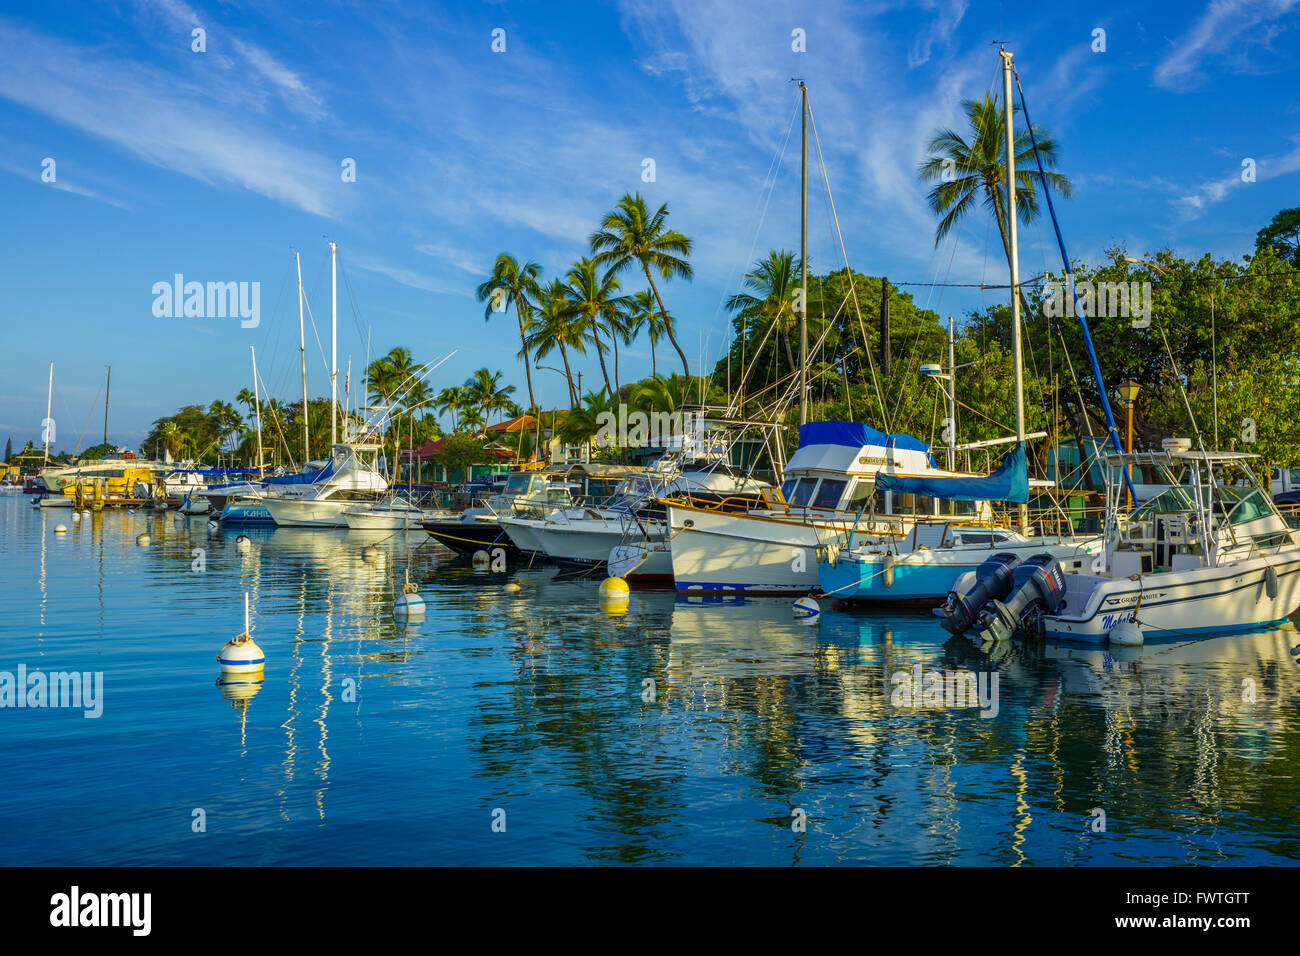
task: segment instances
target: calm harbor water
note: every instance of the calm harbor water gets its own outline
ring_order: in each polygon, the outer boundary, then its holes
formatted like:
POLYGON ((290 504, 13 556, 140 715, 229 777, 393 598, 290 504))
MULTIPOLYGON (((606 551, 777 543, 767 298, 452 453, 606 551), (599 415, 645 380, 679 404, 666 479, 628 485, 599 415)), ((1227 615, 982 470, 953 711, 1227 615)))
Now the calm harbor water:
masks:
POLYGON ((235 550, 235 530, 209 534, 206 519, 113 512, 74 523, 68 510, 36 510, 22 495, 0 498, 0 670, 103 672, 103 715, 89 720, 76 709, 0 709, 0 864, 889 864, 1287 864, 1300 854, 1300 635, 1293 629, 1111 651, 1052 644, 1007 645, 992 659, 966 639, 950 639, 929 617, 828 610, 814 626, 795 621, 788 600, 688 601, 669 594, 634 595, 622 615, 601 611, 594 580, 559 576, 552 566, 492 574, 454 562, 421 531, 378 541, 383 560, 364 562, 361 549, 386 533, 253 529, 248 553, 235 550), (997 714, 892 701, 896 675, 964 670, 997 677, 997 714), (242 593, 252 596, 254 635, 267 654, 265 680, 249 700, 217 682, 216 651, 242 628, 242 593), (390 613, 407 567, 429 605, 425 621, 401 628, 390 613))

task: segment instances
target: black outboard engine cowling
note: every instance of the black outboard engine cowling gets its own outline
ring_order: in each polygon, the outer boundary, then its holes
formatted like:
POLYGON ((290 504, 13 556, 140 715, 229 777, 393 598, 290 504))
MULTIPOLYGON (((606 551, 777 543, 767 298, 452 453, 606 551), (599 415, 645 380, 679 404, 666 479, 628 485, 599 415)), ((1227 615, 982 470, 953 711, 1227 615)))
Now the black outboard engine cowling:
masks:
POLYGON ((1013 590, 1014 584, 1013 570, 1020 561, 1019 555, 1011 553, 997 553, 980 564, 976 570, 976 582, 965 595, 950 590, 945 604, 933 611, 940 618, 942 626, 952 634, 960 634, 973 624, 981 611, 990 600, 1005 598, 1013 590))
POLYGON ((978 627, 985 640, 1002 640, 1009 637, 1020 628, 1031 615, 1056 613, 1064 603, 1065 591, 1065 580, 1057 558, 1045 553, 1030 557, 1014 570, 1013 594, 1003 602, 999 599, 991 600, 980 616, 978 627))

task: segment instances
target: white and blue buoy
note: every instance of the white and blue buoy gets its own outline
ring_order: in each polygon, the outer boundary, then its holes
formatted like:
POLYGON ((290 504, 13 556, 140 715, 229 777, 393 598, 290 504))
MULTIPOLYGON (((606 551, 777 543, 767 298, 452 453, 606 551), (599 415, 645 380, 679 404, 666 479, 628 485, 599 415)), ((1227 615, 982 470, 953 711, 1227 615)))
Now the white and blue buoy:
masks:
POLYGON ((801 597, 794 601, 792 608, 794 615, 799 618, 814 618, 820 615, 820 607, 817 601, 810 597, 801 597))
POLYGON ((1113 645, 1131 647, 1141 646, 1144 642, 1144 636, 1141 628, 1138 624, 1126 621, 1114 625, 1107 633, 1108 642, 1113 645))
POLYGON ((265 662, 264 652, 253 640, 250 636, 248 594, 244 593, 244 607, 245 626, 244 631, 226 643, 216 657, 223 673, 251 673, 263 670, 265 662))
POLYGON ((82 509, 81 513, 83 517, 89 517, 93 514, 90 509, 82 509))
POLYGON ((72 513, 72 519, 74 523, 78 523, 81 519, 80 513, 74 510, 72 513))
POLYGON ((214 520, 209 520, 207 523, 207 530, 210 532, 214 532, 218 531, 220 526, 218 522, 214 520))
POLYGON ((134 515, 136 510, 128 508, 127 510, 127 514, 130 515, 134 515))
POLYGON ((235 542, 236 550, 242 553, 249 551, 251 547, 251 543, 248 537, 242 534, 237 537, 235 542))
POLYGON ((418 592, 418 586, 410 580, 408 567, 405 573, 405 581, 403 592, 395 599, 394 612, 395 617, 404 617, 411 618, 424 616, 426 608, 425 602, 418 592))

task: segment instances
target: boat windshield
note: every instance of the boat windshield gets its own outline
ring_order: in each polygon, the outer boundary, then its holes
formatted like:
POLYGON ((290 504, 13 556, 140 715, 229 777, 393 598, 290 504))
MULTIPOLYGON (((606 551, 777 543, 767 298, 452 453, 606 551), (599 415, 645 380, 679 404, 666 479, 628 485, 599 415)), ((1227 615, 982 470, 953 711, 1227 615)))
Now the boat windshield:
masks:
POLYGON ((846 480, 836 479, 823 479, 812 501, 812 507, 820 509, 834 509, 841 497, 847 482, 846 480))
POLYGON ((513 475, 507 481, 503 493, 507 495, 517 495, 522 494, 529 490, 531 476, 525 475, 513 475))
POLYGON ((1234 486, 1219 489, 1216 498, 1216 511, 1222 514, 1227 514, 1229 523, 1234 525, 1246 523, 1272 514, 1272 510, 1259 491, 1248 487, 1234 486))
POLYGON ((1180 512, 1193 512, 1197 510, 1191 491, 1186 487, 1175 486, 1167 489, 1147 501, 1134 511, 1131 517, 1130 521, 1140 521, 1149 519, 1156 513, 1166 514, 1180 512))
POLYGON ((788 505, 795 507, 807 507, 817 483, 817 478, 801 477, 787 479, 782 488, 782 493, 788 505))

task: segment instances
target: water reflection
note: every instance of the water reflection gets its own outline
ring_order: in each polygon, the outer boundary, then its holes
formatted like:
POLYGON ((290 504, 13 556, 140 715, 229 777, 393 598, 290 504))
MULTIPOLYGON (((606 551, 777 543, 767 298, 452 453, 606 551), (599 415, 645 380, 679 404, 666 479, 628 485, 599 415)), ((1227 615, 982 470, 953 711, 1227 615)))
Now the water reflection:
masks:
MULTIPOLYGON (((156 515, 97 514, 55 540, 47 514, 12 513, 0 502, 8 548, 20 558, 0 565, 0 586, 16 617, 2 650, 8 655, 96 654, 115 692, 104 720, 129 720, 143 766, 163 767, 150 785, 197 793, 237 793, 250 831, 277 835, 271 861, 413 862, 968 863, 1281 862, 1300 851, 1293 781, 1300 766, 1300 638, 1294 628, 1118 649, 1026 642, 983 647, 945 633, 927 616, 826 611, 811 625, 794 617, 788 600, 679 599, 670 593, 636 594, 617 608, 601 607, 596 580, 558 574, 551 566, 478 570, 437 548, 424 534, 245 528, 249 549, 237 551, 234 533, 156 515), (212 653, 230 633, 246 591, 267 663, 263 684, 220 683, 220 700, 208 688, 212 653), (898 701, 899 674, 971 675, 996 688, 996 716, 940 699, 898 701), (408 572, 428 604, 425 620, 395 621, 392 609, 408 572), (494 839, 486 820, 494 807, 507 810, 510 836, 494 839), (445 829, 413 821, 483 821, 445 829), (1106 832, 1091 827, 1097 809, 1105 812, 1106 832), (223 707, 239 712, 238 740, 223 707), (154 539, 147 549, 133 543, 143 529, 154 539), (339 842, 321 843, 321 826, 339 842)), ((36 752, 54 740, 95 781, 121 775, 85 728, 28 722, 4 746, 36 752)), ((11 814, 33 813, 52 797, 34 776, 0 799, 11 814)), ((144 783, 125 793, 118 828, 149 825, 144 783)), ((142 844, 140 861, 188 859, 159 836, 142 844)), ((106 828, 89 858, 113 863, 121 847, 106 828)), ((57 847, 57 831, 36 831, 57 847)))

